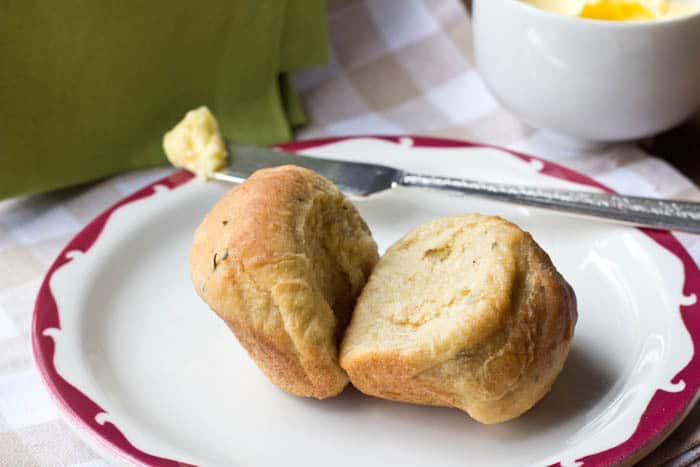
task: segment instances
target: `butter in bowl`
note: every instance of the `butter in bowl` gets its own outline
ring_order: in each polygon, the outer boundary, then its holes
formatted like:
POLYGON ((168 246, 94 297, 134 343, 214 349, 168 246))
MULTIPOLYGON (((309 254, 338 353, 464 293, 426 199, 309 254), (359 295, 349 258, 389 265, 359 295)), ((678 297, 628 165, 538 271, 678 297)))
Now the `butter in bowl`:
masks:
POLYGON ((503 105, 525 121, 534 126, 560 145, 576 149, 589 149, 609 143, 647 137, 667 129, 690 117, 700 106, 700 1, 688 0, 475 0, 473 6, 473 29, 476 65, 488 88, 503 105))

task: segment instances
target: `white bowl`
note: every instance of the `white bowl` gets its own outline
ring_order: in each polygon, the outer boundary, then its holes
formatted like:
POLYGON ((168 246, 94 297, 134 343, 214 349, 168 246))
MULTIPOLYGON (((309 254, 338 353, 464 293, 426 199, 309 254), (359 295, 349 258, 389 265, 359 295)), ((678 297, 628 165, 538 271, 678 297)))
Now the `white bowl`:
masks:
POLYGON ((700 105, 700 13, 668 20, 640 22, 616 22, 573 18, 545 11, 517 0, 473 0, 473 28, 476 65, 487 86, 501 103, 526 122, 545 131, 567 146, 582 147, 649 136, 671 127, 689 117, 700 105))

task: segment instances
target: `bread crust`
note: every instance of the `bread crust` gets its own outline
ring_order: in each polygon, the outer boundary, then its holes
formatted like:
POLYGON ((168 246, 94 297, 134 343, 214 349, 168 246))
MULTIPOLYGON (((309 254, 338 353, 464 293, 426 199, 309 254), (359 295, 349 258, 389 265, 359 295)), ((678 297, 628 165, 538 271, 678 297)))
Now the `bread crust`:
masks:
POLYGON ((387 399, 418 404, 453 407, 463 410, 476 420, 488 424, 506 421, 524 413, 546 394, 562 368, 569 350, 577 317, 575 293, 553 265, 549 257, 530 236, 511 223, 496 217, 468 215, 437 220, 414 229, 391 247, 377 265, 357 304, 354 315, 341 346, 340 364, 347 372, 353 385, 366 394, 387 399), (422 282, 435 281, 421 291, 422 282), (403 285, 415 278, 416 284, 403 285), (448 275, 447 285, 441 282, 448 275))
POLYGON ((355 208, 330 181, 308 170, 293 165, 257 171, 245 182, 233 188, 212 208, 196 231, 190 254, 191 280, 198 294, 229 327, 257 365, 274 384, 295 395, 323 398, 339 394, 348 382, 347 374, 338 365, 338 342, 348 322, 356 300, 378 258, 377 248, 368 228, 355 208))

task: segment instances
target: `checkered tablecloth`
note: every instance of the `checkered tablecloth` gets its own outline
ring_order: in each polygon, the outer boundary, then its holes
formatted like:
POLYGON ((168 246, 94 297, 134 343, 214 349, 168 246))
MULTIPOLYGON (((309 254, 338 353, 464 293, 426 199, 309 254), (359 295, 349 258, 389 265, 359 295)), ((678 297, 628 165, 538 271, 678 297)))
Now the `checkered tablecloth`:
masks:
MULTIPOLYGON (((631 145, 615 147, 599 154, 573 154, 551 147, 532 130, 501 108, 486 90, 473 65, 470 24, 462 4, 456 0, 337 0, 328 2, 332 51, 330 64, 297 75, 296 80, 312 122, 296 135, 301 139, 332 135, 359 134, 423 134, 474 140, 507 146, 548 158, 582 172, 619 191, 631 194, 700 200, 700 190, 669 165, 631 145)), ((165 168, 124 175, 90 186, 0 202, 0 466, 108 465, 100 456, 84 444, 61 419, 40 380, 31 360, 29 332, 34 297, 45 272, 60 250, 81 227, 118 199, 171 171, 165 168)), ((677 432, 650 457, 649 466, 675 457, 700 442, 700 410, 695 410, 677 432)), ((700 241, 695 236, 677 235, 696 260, 700 259, 700 241)), ((686 460, 696 455, 691 450, 686 460)))

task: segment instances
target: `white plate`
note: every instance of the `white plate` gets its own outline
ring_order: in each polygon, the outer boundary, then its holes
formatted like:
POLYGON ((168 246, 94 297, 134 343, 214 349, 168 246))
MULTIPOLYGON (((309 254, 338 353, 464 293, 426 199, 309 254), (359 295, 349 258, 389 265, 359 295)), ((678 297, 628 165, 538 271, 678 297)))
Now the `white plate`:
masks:
MULTIPOLYGON (((412 189, 398 189, 355 202, 371 228, 382 251, 412 227, 436 217, 472 212, 502 215, 532 233, 576 291, 580 314, 571 355, 552 390, 537 406, 517 420, 494 426, 480 425, 458 410, 414 406, 365 397, 350 387, 339 397, 323 401, 303 399, 284 394, 264 378, 226 327, 195 294, 189 280, 187 257, 193 231, 207 211, 228 187, 217 183, 203 183, 179 172, 125 199, 97 218, 68 245, 51 268, 37 298, 33 329, 34 356, 51 392, 69 418, 93 440, 125 459, 143 464, 365 466, 578 464, 594 465, 634 461, 658 444, 682 419, 694 402, 700 382, 700 359, 693 349, 700 336, 700 308, 695 304, 700 275, 693 261, 670 233, 621 227, 512 205, 412 189)), ((599 189, 588 178, 546 162, 496 149, 452 141, 421 138, 372 138, 366 137, 295 143, 286 148, 318 156, 380 162, 423 173, 582 189, 599 189)))

